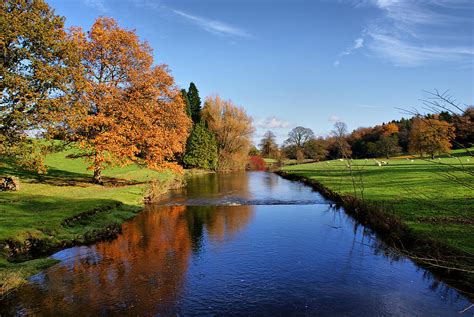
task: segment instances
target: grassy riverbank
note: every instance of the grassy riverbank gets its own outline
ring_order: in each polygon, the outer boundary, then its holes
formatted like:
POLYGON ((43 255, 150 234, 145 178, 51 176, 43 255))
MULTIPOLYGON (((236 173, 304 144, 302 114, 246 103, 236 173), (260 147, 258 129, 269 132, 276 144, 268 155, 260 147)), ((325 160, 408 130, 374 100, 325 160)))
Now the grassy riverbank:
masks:
POLYGON ((35 174, 19 170, 13 163, 6 162, 0 163, 0 175, 12 175, 20 177, 21 185, 19 192, 0 192, 0 293, 5 292, 23 282, 25 278, 50 265, 55 261, 43 257, 54 250, 78 244, 88 243, 115 235, 120 229, 120 224, 134 216, 142 208, 144 195, 149 181, 158 180, 164 183, 174 178, 171 172, 161 173, 133 165, 122 168, 116 168, 104 171, 105 186, 91 184, 92 173, 87 170, 87 164, 81 159, 69 159, 65 157, 73 151, 70 150, 46 156, 47 174, 41 177, 35 174))
POLYGON ((432 240, 472 259, 474 255, 474 197, 473 193, 474 177, 470 173, 474 172, 474 159, 462 151, 453 151, 452 157, 442 156, 433 160, 411 158, 404 157, 385 160, 388 164, 380 166, 375 160, 353 160, 349 166, 348 162, 340 160, 288 166, 282 168, 283 172, 316 182, 338 195, 348 195, 386 212, 388 216, 393 216, 398 219, 416 236, 432 240))

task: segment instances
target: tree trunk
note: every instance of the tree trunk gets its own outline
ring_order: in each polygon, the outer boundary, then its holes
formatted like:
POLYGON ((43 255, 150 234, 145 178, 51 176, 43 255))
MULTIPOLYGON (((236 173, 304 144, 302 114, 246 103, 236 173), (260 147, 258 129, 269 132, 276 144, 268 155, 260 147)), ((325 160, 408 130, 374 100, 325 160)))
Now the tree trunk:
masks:
POLYGON ((433 159, 434 161, 435 157, 434 153, 433 152, 431 155, 431 159, 433 159))
POLYGON ((96 167, 94 168, 93 183, 98 184, 102 184, 101 173, 102 171, 100 167, 96 167))

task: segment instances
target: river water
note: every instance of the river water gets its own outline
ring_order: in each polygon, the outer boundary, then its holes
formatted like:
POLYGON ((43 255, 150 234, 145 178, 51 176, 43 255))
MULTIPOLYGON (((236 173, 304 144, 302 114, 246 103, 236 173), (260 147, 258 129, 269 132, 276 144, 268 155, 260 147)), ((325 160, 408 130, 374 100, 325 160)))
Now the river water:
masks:
MULTIPOLYGON (((291 182, 271 173, 263 172, 198 175, 190 179, 186 188, 173 193, 159 204, 150 205, 136 217, 123 225, 123 232, 116 240, 63 250, 53 255, 60 263, 35 276, 15 294, 0 302, 0 316, 33 314, 66 316, 131 315, 150 316, 199 315, 210 316, 233 315, 284 316, 292 315, 315 316, 460 316, 459 312, 471 305, 469 301, 408 259, 388 251, 380 241, 365 228, 359 225, 341 209, 336 209, 317 193, 299 183, 291 182)), ((473 315, 471 310, 465 313, 468 317, 473 315)))

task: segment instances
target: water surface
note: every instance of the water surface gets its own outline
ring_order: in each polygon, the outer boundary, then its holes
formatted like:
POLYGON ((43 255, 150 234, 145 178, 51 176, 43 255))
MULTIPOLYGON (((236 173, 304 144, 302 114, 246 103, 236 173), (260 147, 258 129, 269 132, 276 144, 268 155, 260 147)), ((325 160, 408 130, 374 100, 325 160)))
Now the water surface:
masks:
POLYGON ((276 175, 262 172, 196 176, 190 180, 186 188, 173 193, 161 203, 149 206, 134 219, 124 224, 123 233, 116 240, 61 251, 54 255, 60 263, 31 278, 30 282, 1 304, 0 315, 22 315, 26 314, 90 316, 105 315, 206 315, 253 315, 284 316, 290 315, 387 316, 460 316, 459 312, 470 305, 469 301, 405 258, 386 250, 383 244, 363 227, 358 225, 341 210, 336 210, 318 194, 301 184, 285 180, 276 175))

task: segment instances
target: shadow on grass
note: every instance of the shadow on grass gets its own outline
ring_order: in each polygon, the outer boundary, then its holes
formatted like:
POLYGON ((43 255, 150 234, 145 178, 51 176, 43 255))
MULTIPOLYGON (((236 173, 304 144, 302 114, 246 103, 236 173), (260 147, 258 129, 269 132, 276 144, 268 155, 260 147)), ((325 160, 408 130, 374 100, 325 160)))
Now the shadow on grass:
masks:
MULTIPOLYGON (((11 161, 7 160, 2 164, 0 164, 0 176, 5 176, 7 175, 19 177, 22 181, 30 183, 38 183, 56 186, 78 186, 83 187, 94 182, 91 174, 73 172, 52 168, 49 167, 46 174, 40 174, 33 171, 25 170, 11 161)), ((110 177, 102 177, 102 185, 115 187, 116 186, 124 186, 142 184, 139 182, 129 180, 110 177)))
POLYGON ((92 183, 92 176, 86 173, 79 173, 62 170, 51 168, 47 169, 47 174, 40 174, 36 172, 27 170, 21 167, 16 164, 11 160, 5 160, 3 164, 0 164, 0 175, 9 175, 18 177, 23 180, 32 183, 42 183, 55 186, 76 186, 82 183, 92 183))

